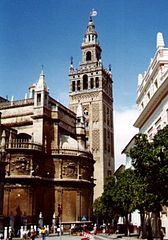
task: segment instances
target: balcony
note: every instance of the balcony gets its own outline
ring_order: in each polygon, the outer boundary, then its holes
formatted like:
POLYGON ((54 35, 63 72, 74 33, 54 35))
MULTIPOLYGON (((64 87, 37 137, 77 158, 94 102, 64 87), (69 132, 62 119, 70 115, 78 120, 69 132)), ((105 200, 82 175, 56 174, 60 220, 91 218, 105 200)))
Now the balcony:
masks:
POLYGON ((90 151, 85 151, 77 149, 70 149, 66 148, 68 149, 56 148, 58 149, 52 149, 51 154, 54 155, 64 155, 75 156, 79 156, 93 159, 93 157, 90 151))
POLYGON ((6 149, 16 149, 14 150, 23 149, 34 150, 39 151, 43 151, 43 149, 42 145, 30 142, 29 140, 15 139, 11 141, 9 141, 6 145, 6 149))

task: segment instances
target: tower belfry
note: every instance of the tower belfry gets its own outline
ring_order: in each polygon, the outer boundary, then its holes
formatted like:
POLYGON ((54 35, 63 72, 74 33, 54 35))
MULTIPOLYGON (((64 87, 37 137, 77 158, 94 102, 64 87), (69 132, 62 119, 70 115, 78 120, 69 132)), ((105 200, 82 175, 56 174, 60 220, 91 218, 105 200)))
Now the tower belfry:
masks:
POLYGON ((113 118, 113 106, 112 83, 112 79, 111 68, 107 71, 103 66, 101 56, 102 49, 98 41, 98 37, 92 17, 90 16, 85 35, 83 41, 81 45, 82 60, 78 70, 70 66, 69 78, 70 78, 69 92, 70 104, 70 109, 77 113, 77 108, 80 101, 81 106, 82 105, 85 117, 85 121, 87 137, 87 146, 89 150, 93 153, 95 161, 94 177, 96 186, 94 193, 94 198, 99 197, 103 191, 104 181, 106 177, 113 174, 114 170, 114 163, 113 118))
POLYGON ((85 34, 84 39, 81 46, 82 52, 82 62, 81 67, 86 67, 86 63, 89 66, 94 66, 96 67, 98 65, 99 61, 101 58, 101 51, 102 51, 97 39, 97 32, 95 31, 95 27, 94 23, 92 19, 92 17, 91 16, 88 24, 87 29, 87 30, 85 34))

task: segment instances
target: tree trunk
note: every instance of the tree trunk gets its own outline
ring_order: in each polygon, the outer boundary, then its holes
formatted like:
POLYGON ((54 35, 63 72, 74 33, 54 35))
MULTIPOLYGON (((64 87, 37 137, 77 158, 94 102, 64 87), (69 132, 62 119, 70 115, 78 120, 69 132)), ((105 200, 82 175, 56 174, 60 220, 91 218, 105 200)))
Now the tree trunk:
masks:
POLYGON ((151 213, 147 212, 145 213, 141 212, 141 223, 142 233, 141 237, 142 239, 146 239, 147 238, 149 240, 157 239, 161 239, 162 238, 161 233, 161 224, 159 212, 151 213))
POLYGON ((125 217, 126 222, 125 223, 125 236, 129 236, 129 226, 128 213, 127 213, 125 217))
POLYGON ((154 239, 161 239, 161 223, 160 216, 160 212, 156 212, 149 214, 151 215, 150 220, 151 224, 152 236, 154 239))
POLYGON ((146 215, 144 209, 142 209, 140 213, 141 221, 141 225, 140 238, 144 239, 147 238, 147 228, 146 230, 147 224, 147 213, 146 215))

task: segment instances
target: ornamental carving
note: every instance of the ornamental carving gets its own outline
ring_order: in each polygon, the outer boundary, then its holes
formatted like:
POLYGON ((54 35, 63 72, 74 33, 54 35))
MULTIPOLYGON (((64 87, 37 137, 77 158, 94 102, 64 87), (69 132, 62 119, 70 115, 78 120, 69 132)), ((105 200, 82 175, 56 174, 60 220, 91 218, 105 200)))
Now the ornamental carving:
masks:
POLYGON ((78 101, 84 99, 84 100, 88 99, 86 100, 90 101, 99 99, 99 92, 97 92, 83 93, 81 90, 80 94, 79 94, 72 96, 71 97, 71 104, 75 102, 78 103, 78 101))
POLYGON ((18 174, 25 174, 29 173, 30 169, 30 160, 23 156, 19 156, 21 157, 18 157, 14 160, 11 161, 10 166, 10 171, 12 172, 16 172, 18 174))
POLYGON ((100 147, 100 134, 99 130, 93 130, 92 134, 93 144, 93 151, 98 151, 100 147))
POLYGON ((94 122, 98 122, 99 120, 99 104, 97 103, 93 103, 92 106, 92 121, 94 122))
POLYGON ((62 173, 63 177, 74 178, 78 177, 77 176, 77 167, 75 163, 73 162, 66 162, 64 163, 63 164, 62 169, 62 173))

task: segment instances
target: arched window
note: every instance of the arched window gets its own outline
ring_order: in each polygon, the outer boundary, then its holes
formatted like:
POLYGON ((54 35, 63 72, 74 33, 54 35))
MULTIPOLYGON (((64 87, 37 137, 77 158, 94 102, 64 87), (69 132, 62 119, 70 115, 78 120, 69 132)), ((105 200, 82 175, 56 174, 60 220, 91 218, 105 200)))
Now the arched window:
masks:
POLYGON ((77 91, 80 91, 80 80, 78 80, 77 83, 77 91))
POLYGON ((90 88, 93 89, 94 87, 94 79, 92 77, 90 80, 90 88))
POLYGON ((40 106, 41 104, 41 93, 38 93, 37 96, 37 105, 40 106))
POLYGON ((91 52, 89 50, 86 54, 86 61, 91 61, 91 52))
POLYGON ((75 90, 75 81, 72 81, 72 92, 76 91, 75 90))
POLYGON ((99 77, 96 77, 96 88, 99 88, 99 77))
POLYGON ((83 90, 88 89, 88 77, 89 76, 85 75, 83 77, 83 90))

